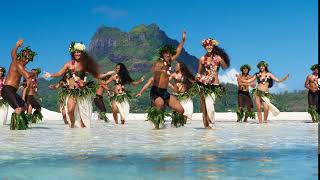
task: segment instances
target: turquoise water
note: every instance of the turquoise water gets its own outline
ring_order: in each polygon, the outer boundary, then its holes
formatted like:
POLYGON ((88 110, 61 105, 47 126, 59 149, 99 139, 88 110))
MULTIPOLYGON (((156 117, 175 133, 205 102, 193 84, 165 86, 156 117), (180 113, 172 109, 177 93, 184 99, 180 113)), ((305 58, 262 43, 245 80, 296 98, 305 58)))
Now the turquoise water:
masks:
POLYGON ((144 121, 133 121, 123 126, 94 121, 90 130, 70 129, 63 125, 61 121, 50 121, 37 125, 28 131, 11 132, 5 127, 0 128, 1 135, 0 140, 0 179, 59 179, 63 178, 70 179, 298 179, 318 179, 317 166, 318 159, 317 152, 317 125, 300 122, 277 121, 266 125, 259 125, 255 123, 241 124, 230 122, 217 122, 215 130, 206 130, 201 128, 201 121, 194 121, 186 126, 179 129, 168 127, 160 131, 151 130, 151 125, 144 121))

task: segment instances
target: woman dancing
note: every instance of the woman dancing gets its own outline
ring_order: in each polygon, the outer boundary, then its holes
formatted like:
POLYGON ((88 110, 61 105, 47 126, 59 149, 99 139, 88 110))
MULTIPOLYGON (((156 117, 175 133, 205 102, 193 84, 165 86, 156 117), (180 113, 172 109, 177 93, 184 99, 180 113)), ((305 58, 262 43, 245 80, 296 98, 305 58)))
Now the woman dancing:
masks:
POLYGON ((111 90, 108 86, 111 82, 115 82, 113 93, 113 95, 111 98, 111 102, 113 117, 116 124, 118 124, 118 113, 120 114, 121 124, 125 124, 125 122, 128 118, 130 110, 129 101, 131 98, 130 92, 126 91, 125 89, 125 85, 128 84, 135 86, 143 82, 144 80, 144 76, 142 76, 139 80, 135 81, 131 78, 127 69, 125 65, 119 62, 116 66, 115 70, 115 74, 110 77, 105 83, 105 87, 108 91, 112 91, 111 90))
POLYGON ((85 127, 90 128, 91 124, 92 106, 92 100, 91 100, 95 93, 96 89, 93 83, 87 81, 87 73, 91 74, 95 78, 99 79, 98 66, 96 62, 89 56, 85 50, 85 44, 72 42, 69 48, 72 60, 66 63, 60 71, 56 73, 51 74, 47 72, 44 75, 45 78, 55 78, 63 76, 65 73, 69 73, 70 78, 69 81, 68 88, 65 94, 65 109, 67 113, 67 119, 71 128, 78 127, 83 128, 85 127))
POLYGON ((174 84, 169 83, 169 86, 172 90, 174 92, 173 95, 175 95, 180 103, 184 109, 184 113, 182 117, 179 113, 174 112, 172 118, 172 124, 174 124, 177 128, 177 126, 182 125, 182 126, 186 123, 187 119, 191 120, 192 119, 193 109, 193 103, 191 98, 191 94, 189 91, 192 85, 195 81, 195 78, 184 63, 182 62, 178 62, 175 68, 176 72, 171 74, 170 79, 170 80, 174 80, 174 84))
POLYGON ((6 125, 7 120, 8 108, 9 107, 7 102, 1 97, 1 92, 4 85, 5 80, 5 76, 6 70, 4 67, 0 67, 0 126, 2 125, 6 125))
POLYGON ((264 122, 267 123, 269 111, 275 116, 277 116, 280 112, 270 101, 271 96, 269 92, 269 87, 270 89, 273 85, 273 81, 275 81, 279 83, 283 82, 288 79, 289 75, 288 73, 284 78, 280 80, 271 73, 269 72, 268 67, 268 63, 264 61, 260 61, 257 66, 259 68, 259 72, 257 73, 251 78, 247 80, 240 78, 240 76, 237 76, 238 80, 245 83, 251 83, 255 81, 256 79, 258 84, 256 88, 252 90, 252 94, 253 94, 255 99, 256 105, 258 112, 258 117, 259 123, 262 123, 262 116, 261 107, 263 104, 264 110, 264 122))
POLYGON ((41 106, 34 96, 38 96, 38 76, 41 72, 41 69, 39 68, 37 69, 32 69, 31 71, 34 75, 34 77, 32 77, 28 93, 27 90, 28 86, 27 85, 27 81, 25 78, 23 81, 23 88, 24 86, 23 93, 23 99, 25 100, 27 107, 27 112, 29 121, 33 123, 36 123, 42 120, 43 118, 43 116, 41 112, 41 106), (34 108, 35 110, 32 115, 32 111, 34 108))
POLYGON ((198 83, 195 83, 193 88, 195 93, 200 94, 200 103, 201 110, 203 114, 203 122, 205 128, 211 129, 210 124, 213 124, 215 120, 215 108, 214 106, 216 98, 222 95, 223 90, 220 84, 218 75, 220 67, 227 69, 230 65, 230 60, 228 55, 223 49, 218 46, 220 44, 216 40, 209 38, 202 41, 202 46, 206 49, 207 53, 200 58, 199 62, 198 73, 196 77, 198 83))
POLYGON ((319 122, 319 106, 318 101, 319 93, 318 74, 318 69, 319 65, 317 64, 313 64, 310 69, 314 72, 306 77, 305 86, 308 90, 308 112, 311 116, 313 122, 319 122))
MULTIPOLYGON (((238 80, 238 105, 237 118, 237 122, 242 122, 242 120, 246 123, 248 118, 255 119, 255 114, 256 113, 252 112, 253 104, 250 94, 249 90, 249 86, 253 87, 256 85, 253 83, 249 84, 241 82, 242 81, 238 80), (245 112, 244 107, 246 107, 247 108, 245 112)), ((251 69, 250 65, 245 64, 240 67, 240 71, 243 73, 238 77, 245 80, 252 78, 250 77, 252 77, 249 73, 251 69)))

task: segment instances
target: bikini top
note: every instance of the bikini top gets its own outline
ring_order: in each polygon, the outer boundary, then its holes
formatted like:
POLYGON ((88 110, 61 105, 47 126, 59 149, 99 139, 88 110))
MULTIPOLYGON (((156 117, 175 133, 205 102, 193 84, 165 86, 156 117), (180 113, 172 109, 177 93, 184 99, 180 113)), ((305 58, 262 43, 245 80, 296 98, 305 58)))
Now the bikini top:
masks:
POLYGON ((117 73, 115 76, 115 85, 122 85, 122 81, 117 73))
POLYGON ((261 73, 260 72, 255 74, 257 78, 257 83, 260 84, 264 84, 269 82, 270 81, 270 77, 261 78, 261 73))
POLYGON ((76 77, 80 78, 81 80, 85 80, 86 76, 86 73, 83 71, 75 71, 75 60, 72 60, 71 63, 73 68, 68 70, 68 73, 69 77, 74 77, 76 80, 76 77))

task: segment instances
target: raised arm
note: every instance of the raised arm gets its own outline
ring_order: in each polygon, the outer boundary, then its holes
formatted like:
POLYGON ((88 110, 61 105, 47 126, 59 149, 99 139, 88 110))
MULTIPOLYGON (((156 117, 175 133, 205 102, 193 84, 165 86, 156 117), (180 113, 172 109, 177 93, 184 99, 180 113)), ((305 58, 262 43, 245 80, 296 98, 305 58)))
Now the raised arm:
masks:
POLYGON ((143 75, 140 79, 131 83, 132 86, 136 86, 143 82, 145 77, 143 75))
POLYGON ((42 76, 47 79, 50 78, 55 78, 60 77, 66 73, 69 68, 69 63, 66 63, 60 71, 56 73, 51 74, 47 72, 46 71, 44 75, 42 76))
POLYGON ((270 74, 270 78, 271 78, 278 83, 279 83, 283 82, 287 80, 289 76, 289 74, 287 74, 284 78, 280 79, 279 79, 276 77, 271 73, 270 74))
POLYGON ((183 46, 186 40, 186 34, 185 30, 182 34, 182 39, 180 43, 177 48, 176 53, 172 58, 172 61, 176 60, 180 55, 183 49, 183 46))
POLYGON ((143 93, 147 90, 145 89, 149 89, 147 88, 152 85, 154 80, 154 78, 152 77, 150 78, 149 78, 147 82, 136 96, 137 97, 141 96, 142 94, 143 93))
POLYGON ((16 46, 12 49, 11 53, 12 61, 16 60, 17 51, 19 48, 20 47, 23 45, 24 40, 23 39, 19 39, 16 43, 16 46))

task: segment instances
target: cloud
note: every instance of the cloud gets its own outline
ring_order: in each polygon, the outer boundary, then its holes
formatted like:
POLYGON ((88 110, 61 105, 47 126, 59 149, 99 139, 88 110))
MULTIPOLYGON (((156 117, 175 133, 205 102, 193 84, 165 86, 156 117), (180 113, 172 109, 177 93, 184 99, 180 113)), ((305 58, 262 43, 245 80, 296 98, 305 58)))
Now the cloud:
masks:
POLYGON ((235 69, 233 68, 229 70, 224 74, 220 75, 219 78, 220 82, 233 84, 237 85, 237 80, 236 75, 239 74, 241 74, 235 69))
MULTIPOLYGON (((224 83, 228 83, 237 85, 237 80, 236 75, 241 73, 236 70, 236 69, 233 68, 225 72, 224 74, 220 74, 219 78, 220 82, 224 83)), ((289 89, 287 85, 283 83, 278 83, 274 82, 274 84, 272 88, 270 88, 270 92, 273 93, 281 93, 287 91, 289 91, 289 89)))
POLYGON ((273 93, 281 93, 287 91, 289 91, 289 89, 287 85, 283 83, 278 83, 274 82, 274 84, 272 88, 270 88, 270 92, 273 93))
POLYGON ((92 12, 96 14, 106 15, 107 16, 111 18, 118 18, 127 16, 127 11, 119 9, 117 9, 104 5, 102 6, 96 7, 92 9, 92 12))

